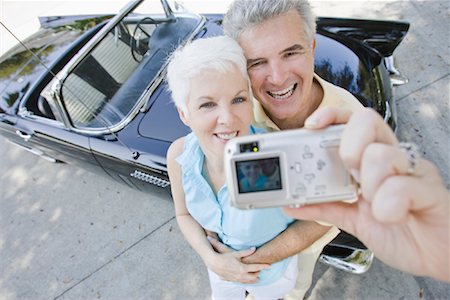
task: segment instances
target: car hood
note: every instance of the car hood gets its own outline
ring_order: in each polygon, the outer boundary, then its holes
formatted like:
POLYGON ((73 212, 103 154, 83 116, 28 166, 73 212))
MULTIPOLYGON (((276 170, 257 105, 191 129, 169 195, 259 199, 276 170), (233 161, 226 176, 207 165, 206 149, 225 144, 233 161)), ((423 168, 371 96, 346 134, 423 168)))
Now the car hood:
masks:
POLYGON ((23 43, 28 49, 21 44, 17 45, 0 57, 0 110, 8 113, 12 113, 16 111, 18 104, 25 94, 31 90, 35 84, 39 84, 39 78, 48 73, 60 60, 62 56, 67 56, 69 51, 76 45, 75 41, 92 28, 99 23, 105 18, 86 18, 74 20, 70 23, 61 23, 61 19, 58 23, 64 25, 52 26, 48 24, 37 32, 23 41, 23 43), (28 50, 29 48, 33 53, 28 50))

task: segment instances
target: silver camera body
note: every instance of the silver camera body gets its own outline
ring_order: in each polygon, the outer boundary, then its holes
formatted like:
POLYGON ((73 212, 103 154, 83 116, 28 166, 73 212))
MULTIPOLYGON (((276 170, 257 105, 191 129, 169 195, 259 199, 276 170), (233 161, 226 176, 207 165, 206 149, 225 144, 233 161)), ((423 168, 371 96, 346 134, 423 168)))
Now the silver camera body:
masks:
POLYGON ((227 184, 230 194, 232 205, 238 208, 247 209, 281 206, 300 206, 308 204, 356 199, 357 195, 357 185, 345 168, 339 156, 339 145, 344 125, 337 125, 320 130, 299 129, 238 137, 227 142, 225 149, 225 165, 227 184))

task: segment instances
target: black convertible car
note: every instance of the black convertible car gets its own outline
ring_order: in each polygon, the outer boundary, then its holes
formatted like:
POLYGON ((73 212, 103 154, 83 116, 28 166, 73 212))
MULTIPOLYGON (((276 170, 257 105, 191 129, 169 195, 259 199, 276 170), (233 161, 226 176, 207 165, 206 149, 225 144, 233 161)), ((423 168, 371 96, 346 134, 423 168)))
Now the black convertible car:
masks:
MULTIPOLYGON (((40 18, 41 26, 39 31, 0 57, 0 134, 12 143, 53 162, 67 162, 95 172, 106 174, 127 185, 141 190, 170 189, 165 156, 171 142, 190 131, 180 120, 164 81, 167 63, 173 50, 190 40, 222 34, 221 15, 200 15, 188 12, 177 6, 176 12, 167 0, 145 2, 141 0, 132 2, 115 15, 52 17, 40 18)), ((408 31, 409 24, 400 22, 326 18, 319 18, 317 27, 316 72, 325 79, 350 91, 366 106, 375 108, 394 129, 397 121, 392 86, 405 81, 393 66, 393 52, 408 31)), ((346 233, 342 233, 325 248, 321 260, 336 267, 361 274, 370 267, 374 255, 357 240, 346 233)))

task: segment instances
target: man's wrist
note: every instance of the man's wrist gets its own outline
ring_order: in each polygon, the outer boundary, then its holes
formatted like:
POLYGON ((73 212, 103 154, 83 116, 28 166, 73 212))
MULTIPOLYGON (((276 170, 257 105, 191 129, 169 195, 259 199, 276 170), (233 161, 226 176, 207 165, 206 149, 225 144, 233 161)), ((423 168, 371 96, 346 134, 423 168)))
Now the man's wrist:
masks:
POLYGON ((241 262, 247 264, 270 264, 274 262, 267 259, 270 257, 264 257, 259 249, 257 249, 254 253, 248 256, 241 258, 241 262))

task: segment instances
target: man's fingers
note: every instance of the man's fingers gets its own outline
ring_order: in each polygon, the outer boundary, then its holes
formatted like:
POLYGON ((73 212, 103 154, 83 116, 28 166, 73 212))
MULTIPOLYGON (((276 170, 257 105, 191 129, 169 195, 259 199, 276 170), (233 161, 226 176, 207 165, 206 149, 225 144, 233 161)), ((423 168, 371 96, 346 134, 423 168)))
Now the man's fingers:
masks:
POLYGON ((432 172, 434 167, 427 161, 423 161, 424 166, 422 166, 424 172, 427 172, 427 182, 422 178, 414 176, 392 176, 383 181, 377 191, 372 202, 372 211, 375 218, 382 223, 395 223, 403 221, 409 214, 415 214, 415 211, 421 211, 421 218, 427 218, 428 214, 433 217, 428 220, 431 223, 439 220, 436 216, 443 215, 443 219, 448 219, 449 201, 439 201, 439 199, 444 199, 449 196, 448 192, 439 181, 439 176, 434 179, 435 173, 432 172), (430 186, 437 188, 432 189, 433 193, 430 193, 430 186), (437 184, 432 184, 435 179, 437 184))
POLYGON ((372 143, 381 143, 391 145, 397 145, 398 142, 393 132, 376 111, 367 108, 353 114, 348 122, 344 131, 341 137, 340 154, 345 166, 350 170, 359 170, 363 153, 366 147, 372 143))
POLYGON ((305 120, 305 128, 312 129, 320 129, 326 127, 330 125, 342 124, 347 123, 349 119, 352 114, 352 111, 345 109, 334 107, 328 107, 317 110, 312 114, 305 120))
MULTIPOLYGON (((410 158, 406 152, 399 148, 384 144, 374 143, 367 146, 362 156, 360 170, 360 178, 362 194, 369 202, 372 202, 374 197, 384 180, 392 176, 408 176, 411 166, 410 158)), ((427 161, 419 157, 414 160, 414 168, 412 176, 424 177, 425 180, 430 181, 431 178, 439 178, 437 171, 433 170, 433 166, 427 161)))
POLYGON ((313 205, 308 205, 298 208, 294 208, 284 207, 283 210, 286 214, 294 218, 304 220, 314 220, 321 221, 332 224, 350 233, 355 233, 355 225, 357 221, 357 216, 358 212, 356 203, 332 202, 330 203, 324 203, 313 205))

